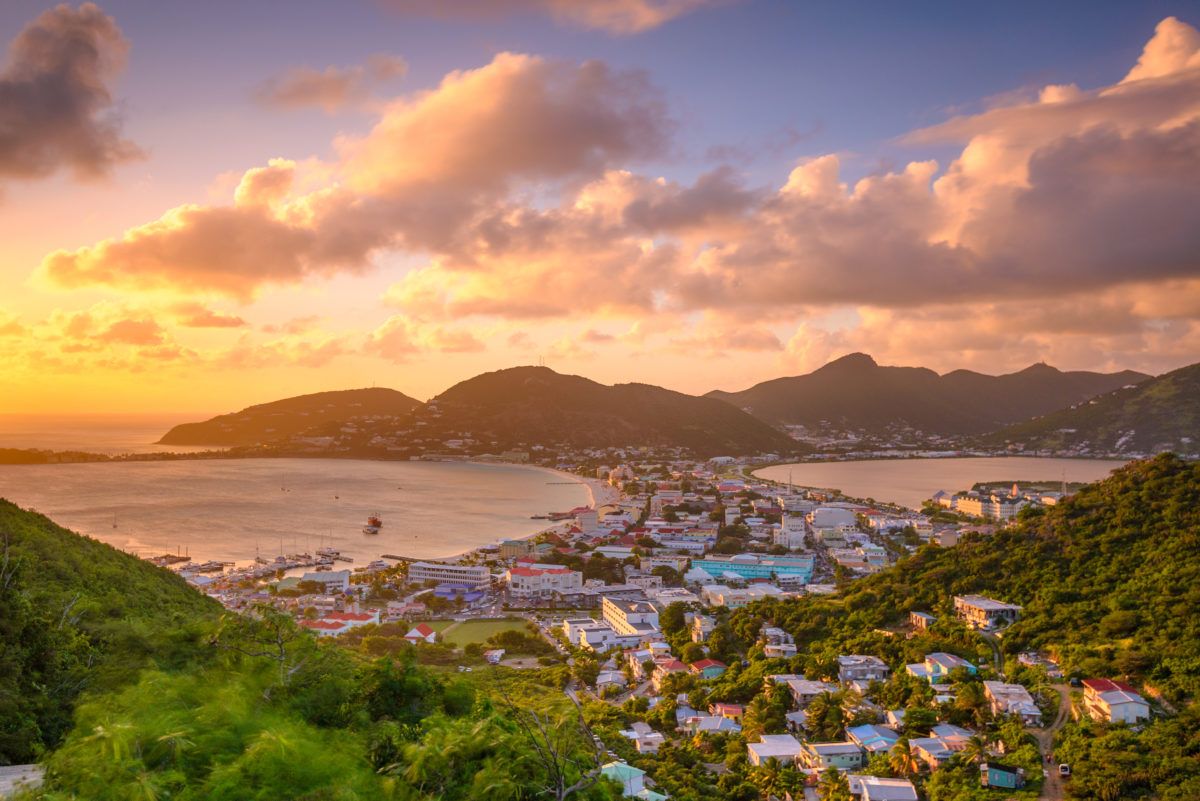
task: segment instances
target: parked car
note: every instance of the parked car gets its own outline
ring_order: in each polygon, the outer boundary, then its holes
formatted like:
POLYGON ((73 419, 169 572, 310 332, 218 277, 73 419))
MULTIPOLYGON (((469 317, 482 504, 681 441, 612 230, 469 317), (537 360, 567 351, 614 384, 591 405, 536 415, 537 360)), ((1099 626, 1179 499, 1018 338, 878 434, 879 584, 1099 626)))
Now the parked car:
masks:
POLYGON ((1069 777, 1071 774, 1070 768, 1068 764, 1063 763, 1059 765, 1059 777, 1069 777))

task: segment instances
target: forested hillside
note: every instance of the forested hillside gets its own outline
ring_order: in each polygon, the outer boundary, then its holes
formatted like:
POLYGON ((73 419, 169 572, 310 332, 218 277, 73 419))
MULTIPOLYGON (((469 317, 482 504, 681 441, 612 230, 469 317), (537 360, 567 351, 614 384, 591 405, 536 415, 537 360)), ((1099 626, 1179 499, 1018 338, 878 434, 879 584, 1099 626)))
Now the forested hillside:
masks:
POLYGON ((880 655, 896 670, 934 650, 954 651, 978 664, 993 661, 990 645, 954 618, 951 596, 976 592, 1023 606, 1018 622, 1005 632, 1001 644, 1010 676, 1017 669, 1015 654, 1035 647, 1057 654, 1065 671, 1085 678, 1105 677, 1129 680, 1180 713, 1154 723, 1139 733, 1088 723, 1064 731, 1061 751, 1087 768, 1069 786, 1070 799, 1193 798, 1200 787, 1200 715, 1193 703, 1200 689, 1200 466, 1166 453, 1152 460, 1134 462, 1049 510, 1025 515, 1020 524, 989 537, 969 535, 953 549, 927 546, 885 572, 854 582, 837 596, 759 603, 731 613, 730 625, 745 647, 752 643, 760 626, 771 620, 795 636, 802 655, 792 667, 816 676, 835 671, 837 654, 858 653, 880 655), (909 611, 930 611, 940 617, 933 629, 912 639, 886 633, 903 629, 909 611))
POLYGON ((69 532, 42 516, 0 499, 0 764, 27 762, 58 742, 70 727, 72 710, 80 692, 112 688, 136 679, 139 670, 150 665, 188 659, 189 641, 197 636, 204 621, 216 619, 220 606, 188 587, 180 577, 99 542, 69 532))

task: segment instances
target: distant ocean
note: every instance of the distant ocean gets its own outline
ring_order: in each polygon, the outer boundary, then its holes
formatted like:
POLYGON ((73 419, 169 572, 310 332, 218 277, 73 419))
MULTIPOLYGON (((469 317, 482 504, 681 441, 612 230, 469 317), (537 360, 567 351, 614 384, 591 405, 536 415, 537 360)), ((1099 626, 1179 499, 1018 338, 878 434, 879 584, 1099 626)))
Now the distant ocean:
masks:
POLYGON ((63 450, 78 450, 104 454, 199 451, 209 449, 204 447, 159 445, 155 442, 176 424, 206 419, 205 415, 170 414, 128 415, 58 415, 0 414, 0 448, 63 450))
MULTIPOLYGON (((532 468, 448 462, 397 462, 332 459, 250 459, 48 465, 0 465, 0 497, 43 513, 65 527, 141 555, 186 549, 194 559, 246 562, 256 557, 315 550, 322 546, 338 548, 361 564, 385 553, 422 558, 449 557, 501 539, 530 535, 548 525, 530 516, 588 504, 589 495, 585 484, 562 484, 563 477, 532 468), (385 522, 378 536, 361 533, 369 514, 379 514, 385 522)), ((63 418, 59 428, 53 418, 30 419, 18 426, 15 417, 0 416, 0 447, 70 449, 110 453, 165 450, 152 443, 180 418, 63 418)))

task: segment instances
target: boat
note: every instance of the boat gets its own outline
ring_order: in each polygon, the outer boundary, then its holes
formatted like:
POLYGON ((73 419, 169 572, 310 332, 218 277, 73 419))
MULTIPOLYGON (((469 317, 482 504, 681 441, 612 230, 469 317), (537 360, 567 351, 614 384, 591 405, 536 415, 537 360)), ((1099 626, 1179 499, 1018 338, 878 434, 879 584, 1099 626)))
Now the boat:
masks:
POLYGON ((372 514, 367 519, 367 526, 372 527, 377 529, 382 526, 382 519, 376 514, 372 514))
POLYGON ((369 535, 377 535, 379 532, 379 527, 367 525, 362 529, 363 533, 369 535))

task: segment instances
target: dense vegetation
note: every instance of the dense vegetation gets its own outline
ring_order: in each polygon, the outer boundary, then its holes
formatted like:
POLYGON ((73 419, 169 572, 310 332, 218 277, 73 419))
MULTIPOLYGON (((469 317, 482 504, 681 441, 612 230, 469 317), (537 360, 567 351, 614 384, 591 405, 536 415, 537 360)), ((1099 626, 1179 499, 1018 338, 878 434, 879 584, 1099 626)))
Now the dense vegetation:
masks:
POLYGON ((99 542, 68 532, 42 516, 0 499, 0 764, 28 762, 58 743, 70 726, 72 710, 80 692, 110 690, 136 678, 138 671, 156 664, 176 665, 190 661, 192 647, 206 624, 217 617, 220 606, 189 588, 181 578, 99 542))
POLYGON ((369 388, 315 393, 252 406, 238 412, 218 416, 202 422, 179 424, 162 436, 161 443, 176 445, 217 445, 232 446, 247 445, 281 439, 324 426, 332 428, 332 434, 344 423, 360 418, 404 415, 421 404, 416 400, 390 388, 369 388))
POLYGON ((990 443, 1020 442, 1027 447, 1066 449, 1086 446, 1099 451, 1151 452, 1163 449, 1173 449, 1183 453, 1196 453, 1200 445, 1200 364, 1194 364, 1165 374, 1132 387, 1119 389, 1089 402, 998 431, 987 438, 990 443))
MULTIPOLYGON (((759 603, 733 613, 729 623, 745 647, 754 641, 759 628, 769 620, 794 635, 803 654, 791 664, 812 678, 833 675, 838 653, 874 653, 897 668, 937 649, 957 653, 977 663, 994 662, 991 645, 953 619, 952 595, 978 593, 1024 606, 1020 617, 1000 641, 1009 678, 1035 679, 1034 674, 1018 670, 1014 655, 1030 648, 1052 651, 1069 674, 1124 679, 1143 686, 1149 696, 1180 709, 1190 704, 1200 689, 1200 465, 1164 455, 1152 460, 1133 463, 1102 482, 1088 486, 1056 508, 1024 515, 1020 524, 989 537, 968 536, 954 549, 926 546, 888 571, 853 583, 837 597, 759 603), (895 635, 913 610, 934 612, 940 618, 932 630, 910 639, 895 635)), ((1071 783, 1071 797, 1081 799, 1139 798, 1154 790, 1164 798, 1184 798, 1200 776, 1200 752, 1195 713, 1189 711, 1180 718, 1155 722, 1139 735, 1089 724, 1064 734, 1063 756, 1082 759, 1093 779, 1071 783), (1119 747, 1123 757, 1106 760, 1107 744, 1119 747)), ((901 693, 888 699, 901 706, 909 700, 901 693)))
POLYGON ((868 355, 859 353, 846 356, 805 375, 771 380, 738 392, 711 392, 707 395, 746 409, 767 422, 815 426, 824 421, 879 433, 894 425, 908 425, 929 433, 952 434, 984 433, 1005 425, 1048 413, 1113 389, 1146 380, 1149 376, 1130 371, 1112 374, 1059 371, 1042 363, 1009 375, 991 376, 961 369, 941 376, 926 368, 878 366, 868 355))

